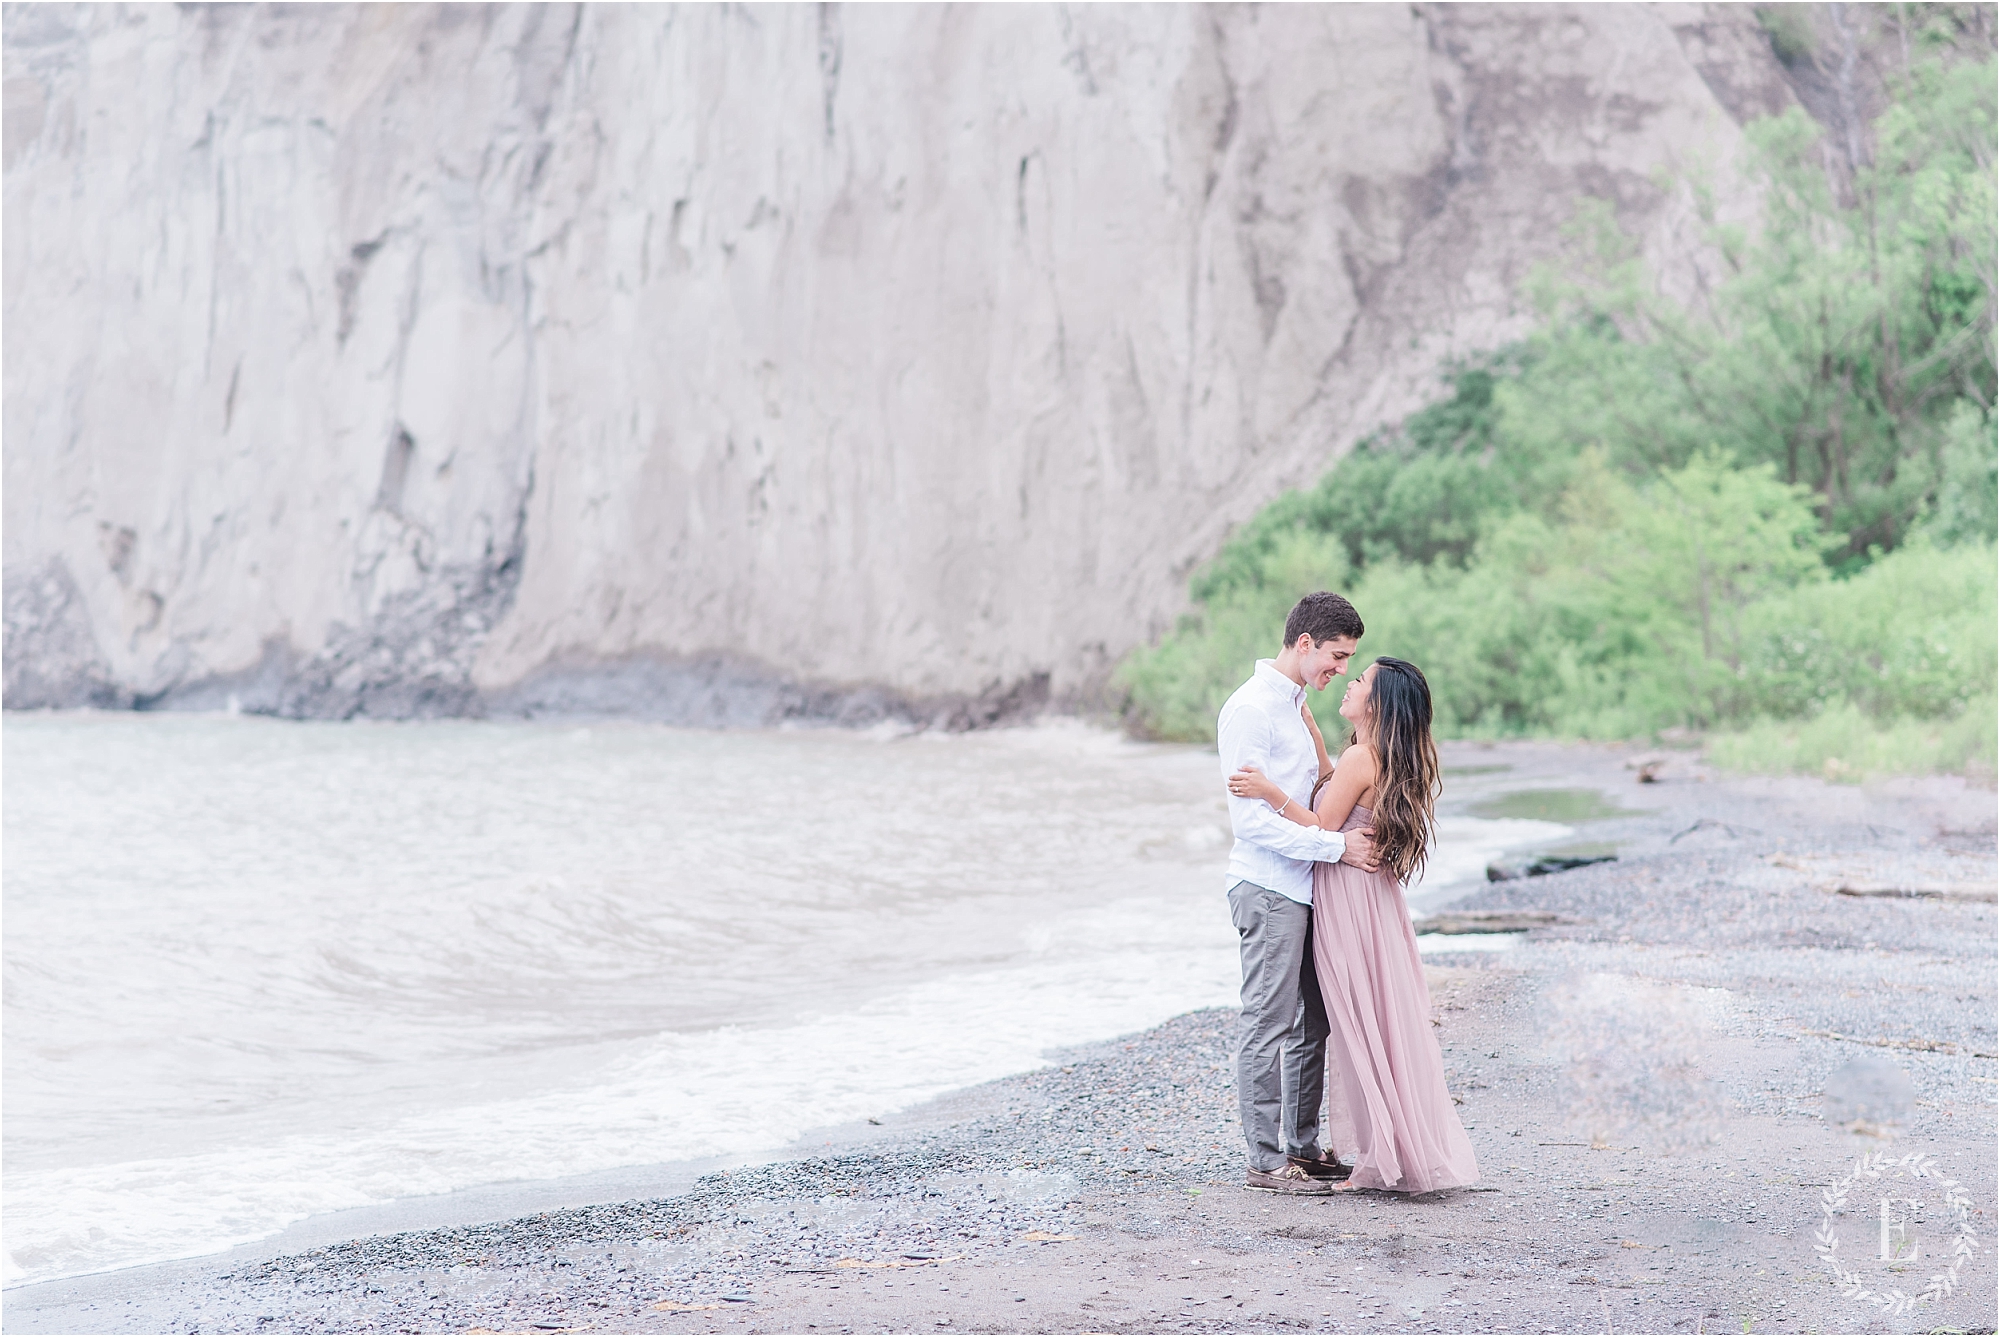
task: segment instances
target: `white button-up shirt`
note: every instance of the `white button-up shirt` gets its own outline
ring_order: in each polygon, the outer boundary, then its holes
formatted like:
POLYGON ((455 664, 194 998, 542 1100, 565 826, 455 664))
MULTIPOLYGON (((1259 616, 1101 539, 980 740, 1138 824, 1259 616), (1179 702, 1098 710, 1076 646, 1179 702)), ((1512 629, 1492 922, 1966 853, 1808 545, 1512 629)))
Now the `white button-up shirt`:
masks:
MULTIPOLYGON (((1218 752, 1223 778, 1247 764, 1255 765, 1301 806, 1307 806, 1318 775, 1318 752, 1300 713, 1306 690, 1276 669, 1274 660, 1258 660, 1254 675, 1227 700, 1218 717, 1218 752)), ((1246 880, 1306 905, 1312 903, 1312 866, 1315 861, 1337 862, 1346 848, 1343 835, 1296 823, 1262 800, 1230 795, 1228 801, 1234 840, 1229 862, 1227 887, 1246 880)))

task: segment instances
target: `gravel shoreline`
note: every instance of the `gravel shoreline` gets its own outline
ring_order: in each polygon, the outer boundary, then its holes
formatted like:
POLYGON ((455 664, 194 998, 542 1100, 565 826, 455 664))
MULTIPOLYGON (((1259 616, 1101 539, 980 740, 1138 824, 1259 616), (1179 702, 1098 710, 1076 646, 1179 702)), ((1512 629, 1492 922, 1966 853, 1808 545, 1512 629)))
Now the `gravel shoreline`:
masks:
MULTIPOLYGON (((1450 907, 1455 913, 1537 912, 1555 918, 1508 949, 1427 956, 1447 1068, 1483 1170, 1479 1186, 1411 1199, 1373 1193, 1304 1201, 1242 1191, 1228 1012, 1202 1011, 865 1127, 827 1132, 821 1154, 715 1172, 675 1195, 363 1238, 268 1258, 211 1260, 13 1289, 4 1298, 7 1330, 84 1332, 1617 1331, 1994 1331, 1995 921, 1994 794, 1947 778, 1854 789, 1811 781, 1722 779, 1675 755, 1642 787, 1621 750, 1520 744, 1446 749, 1459 808, 1521 790, 1600 789, 1620 809, 1578 830, 1619 849, 1619 861, 1489 886, 1450 907), (1825 1187, 1876 1150, 1931 1156, 1963 1185, 1974 1252, 1953 1274, 1953 1292, 1897 1315, 1845 1295, 1813 1248, 1825 1187)), ((1845 1266, 1864 1271, 1873 1237, 1843 1217, 1845 1266)), ((1934 1251, 1952 1242, 1936 1209, 1911 1230, 1934 1251)), ((1897 1283, 1914 1292, 1942 1265, 1929 1253, 1897 1283)))

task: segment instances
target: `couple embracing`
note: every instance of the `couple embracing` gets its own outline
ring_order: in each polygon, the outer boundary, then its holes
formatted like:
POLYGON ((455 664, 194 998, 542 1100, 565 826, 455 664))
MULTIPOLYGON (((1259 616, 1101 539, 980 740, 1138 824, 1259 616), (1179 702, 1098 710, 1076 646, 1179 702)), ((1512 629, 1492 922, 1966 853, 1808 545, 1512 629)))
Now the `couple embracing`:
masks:
POLYGON ((1320 1196, 1362 1188, 1414 1193, 1468 1184, 1478 1178, 1475 1157, 1447 1089, 1429 998, 1401 886, 1423 866, 1440 782, 1427 680, 1413 664, 1383 656, 1349 683, 1339 711, 1353 733, 1336 766, 1306 703, 1306 687, 1319 691, 1346 671, 1365 629, 1351 603, 1322 591, 1302 598, 1286 619, 1284 648, 1230 697, 1218 716, 1218 744, 1235 840, 1230 859, 1228 899, 1243 959, 1242 1032, 1237 1074, 1240 1111, 1249 1153, 1247 1188, 1320 1196), (1320 1114, 1323 1097, 1329 1111, 1323 1147, 1320 1114))

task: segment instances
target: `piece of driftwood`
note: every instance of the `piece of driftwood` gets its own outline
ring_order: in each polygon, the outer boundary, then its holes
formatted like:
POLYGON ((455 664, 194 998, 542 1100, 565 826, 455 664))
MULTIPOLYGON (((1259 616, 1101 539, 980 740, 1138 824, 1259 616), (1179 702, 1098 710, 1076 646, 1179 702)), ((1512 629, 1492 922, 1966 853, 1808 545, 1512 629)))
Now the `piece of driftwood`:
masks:
POLYGON ((1992 884, 1952 883, 1882 883, 1843 879, 1829 888, 1839 895, 1854 897, 1910 899, 1921 898, 1994 903, 2000 897, 2000 888, 1992 884))
POLYGON ((1637 772, 1637 781, 1643 784, 1658 783, 1661 770, 1668 764, 1669 758, 1661 756, 1647 756, 1626 760, 1626 768, 1637 772))
POLYGON ((1831 1039, 1876 1047, 1951 1054, 1965 1052, 1976 1058, 1993 1059, 1996 1054, 1975 1050, 1963 1050, 1957 1043, 1920 1037, 1898 1038, 1856 1036, 1827 1030, 1801 1029, 1795 1034, 1831 1039))
POLYGON ((1523 865, 1489 864, 1485 872, 1489 882, 1515 880, 1524 877, 1540 877, 1595 864, 1617 860, 1616 854, 1580 857, 1558 856, 1541 858, 1523 865))
POLYGON ((1414 928, 1418 934, 1436 933, 1451 934, 1519 932, 1531 929, 1574 924, 1575 920, 1551 912, 1535 911, 1492 911, 1482 912, 1442 913, 1414 921, 1414 928))

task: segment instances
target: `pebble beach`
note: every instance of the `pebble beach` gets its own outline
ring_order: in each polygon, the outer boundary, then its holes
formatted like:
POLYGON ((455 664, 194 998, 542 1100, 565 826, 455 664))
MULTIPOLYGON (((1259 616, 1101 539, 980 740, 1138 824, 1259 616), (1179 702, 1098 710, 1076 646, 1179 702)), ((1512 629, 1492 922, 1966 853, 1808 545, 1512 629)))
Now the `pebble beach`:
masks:
POLYGON ((1956 776, 1854 785, 1716 775, 1690 754, 1536 744, 1449 746, 1446 758, 1467 794, 1607 794, 1610 806, 1578 829, 1617 860, 1490 884, 1448 905, 1453 933, 1425 957, 1448 1078, 1482 1167, 1478 1186, 1408 1199, 1374 1192, 1301 1200, 1243 1190, 1228 1010, 1199 1010, 1139 1034, 1050 1054, 1046 1065, 874 1121, 809 1131, 782 1159, 687 1172, 671 1191, 363 1236, 298 1248, 287 1243, 6 1291, 5 1326, 15 1332, 1144 1332, 1167 1331, 1506 1332, 1993 1331, 1995 1318, 1995 796, 1956 776), (1931 1206, 1905 1224, 1910 1262, 1878 1264, 1869 1185, 1856 1163, 1927 1176, 1931 1206), (1837 1211, 1826 1200, 1843 1181, 1861 1185, 1837 1211))

